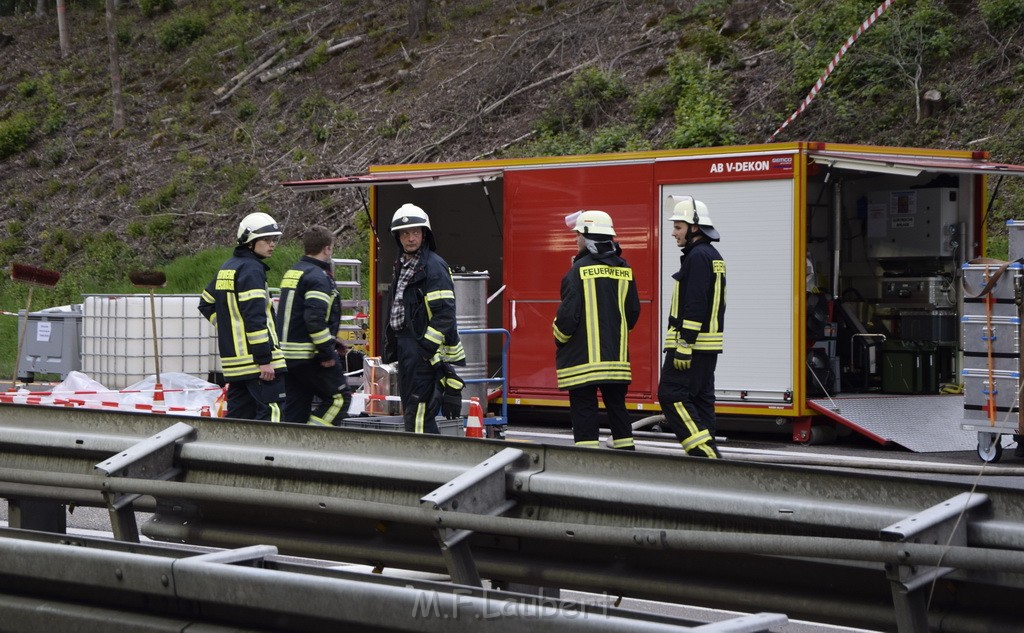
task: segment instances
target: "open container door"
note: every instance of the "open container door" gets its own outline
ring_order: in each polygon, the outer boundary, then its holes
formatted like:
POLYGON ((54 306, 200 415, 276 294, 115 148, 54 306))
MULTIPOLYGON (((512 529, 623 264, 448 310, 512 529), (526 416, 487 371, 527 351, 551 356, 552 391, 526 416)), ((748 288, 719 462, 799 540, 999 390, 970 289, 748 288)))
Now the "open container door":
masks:
MULTIPOLYGON (((936 452, 974 449, 976 436, 961 429, 964 397, 957 394, 939 395, 942 390, 955 392, 960 382, 962 339, 960 324, 963 302, 960 280, 961 264, 983 254, 987 176, 1024 175, 1024 167, 987 162, 985 153, 938 150, 811 144, 808 150, 807 215, 808 304, 815 293, 829 304, 816 335, 808 334, 807 408, 880 443, 895 443, 918 452, 936 452)), ((807 311, 809 333, 814 315, 807 311)))
MULTIPOLYGON (((392 278, 392 264, 398 255, 397 244, 389 230, 393 212, 405 203, 412 203, 424 209, 429 215, 438 253, 456 273, 487 271, 485 298, 459 302, 460 319, 465 308, 483 312, 473 315, 475 321, 493 324, 501 324, 501 302, 496 300, 487 305, 484 300, 498 292, 503 286, 504 246, 502 236, 504 171, 500 168, 451 168, 380 171, 333 178, 286 182, 281 185, 297 192, 333 190, 355 187, 368 188, 368 195, 363 200, 375 238, 370 238, 369 278, 371 282, 369 348, 370 355, 380 355, 379 343, 386 312, 383 308, 392 278)), ((469 356, 474 345, 486 350, 486 367, 473 367, 471 379, 501 375, 501 343, 497 340, 486 346, 480 334, 477 339, 463 342, 469 356)), ((486 397, 486 385, 480 385, 477 395, 486 397)))

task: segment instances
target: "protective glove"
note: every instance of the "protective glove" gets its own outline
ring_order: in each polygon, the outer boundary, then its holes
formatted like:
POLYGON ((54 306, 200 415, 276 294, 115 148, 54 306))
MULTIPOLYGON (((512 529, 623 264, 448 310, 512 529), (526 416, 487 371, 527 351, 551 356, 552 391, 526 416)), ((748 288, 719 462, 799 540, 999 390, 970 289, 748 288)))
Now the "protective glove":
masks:
POLYGON ((676 370, 681 371, 686 371, 690 369, 692 361, 692 348, 690 344, 684 341, 679 341, 677 344, 673 353, 673 365, 676 370))
POLYGON ((441 390, 441 413, 447 419, 454 419, 460 417, 462 406, 462 392, 465 383, 456 373, 451 365, 447 363, 442 363, 442 373, 439 382, 439 386, 441 390))

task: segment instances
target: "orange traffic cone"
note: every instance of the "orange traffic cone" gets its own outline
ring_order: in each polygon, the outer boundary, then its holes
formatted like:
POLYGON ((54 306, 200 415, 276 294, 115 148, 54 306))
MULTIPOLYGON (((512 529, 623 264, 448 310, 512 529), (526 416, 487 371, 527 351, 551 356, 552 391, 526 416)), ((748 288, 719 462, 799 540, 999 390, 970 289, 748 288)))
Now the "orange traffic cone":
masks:
POLYGON ((484 430, 482 421, 483 415, 481 406, 477 397, 472 397, 466 424, 465 433, 465 437, 480 438, 484 438, 484 430))
POLYGON ((215 401, 214 405, 215 417, 226 417, 226 401, 228 384, 225 384, 215 401))

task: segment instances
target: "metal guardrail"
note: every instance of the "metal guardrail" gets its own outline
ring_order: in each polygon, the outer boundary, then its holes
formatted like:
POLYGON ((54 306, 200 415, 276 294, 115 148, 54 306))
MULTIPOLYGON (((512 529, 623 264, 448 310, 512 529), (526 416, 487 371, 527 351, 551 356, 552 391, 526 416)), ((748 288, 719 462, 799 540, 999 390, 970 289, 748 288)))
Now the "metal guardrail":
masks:
POLYGON ((130 522, 120 517, 135 507, 156 510, 140 532, 154 539, 232 548, 271 543, 285 554, 447 574, 468 585, 485 578, 498 587, 522 586, 571 589, 745 611, 778 611, 794 618, 899 632, 1016 630, 1018 601, 1024 596, 1024 492, 1002 488, 820 469, 530 444, 241 421, 0 405, 0 496, 12 499, 12 525, 29 521, 57 532, 63 528, 63 502, 108 506, 116 535, 131 541, 130 522), (171 436, 178 437, 169 462, 152 457, 171 436), (113 460, 119 467, 108 476, 94 468, 113 460), (129 507, 116 504, 124 495, 140 495, 129 507), (171 469, 180 471, 171 481, 160 478, 171 469), (133 464, 146 464, 145 472, 132 472, 133 464))
POLYGON ((637 631, 663 633, 699 630, 703 633, 749 633, 765 631, 787 622, 785 615, 764 613, 733 618, 710 625, 677 617, 656 616, 615 608, 607 595, 586 602, 487 590, 417 579, 389 577, 285 559, 270 545, 231 550, 186 551, 163 545, 120 546, 113 542, 80 537, 67 538, 0 528, 0 610, 4 615, 3 630, 10 633, 59 630, 156 632, 193 630, 214 631, 322 631, 357 630, 461 633, 481 630, 509 632, 535 631, 633 633, 637 631))

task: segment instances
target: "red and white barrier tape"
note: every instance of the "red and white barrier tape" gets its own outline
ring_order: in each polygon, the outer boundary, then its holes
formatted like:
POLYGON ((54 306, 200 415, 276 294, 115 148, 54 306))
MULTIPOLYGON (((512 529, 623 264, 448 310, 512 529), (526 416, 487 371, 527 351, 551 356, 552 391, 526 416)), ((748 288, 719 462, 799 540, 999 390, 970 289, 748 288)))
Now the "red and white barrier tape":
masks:
POLYGON ((108 409, 149 412, 155 414, 164 414, 168 413, 204 417, 222 417, 219 411, 217 416, 213 416, 210 405, 201 405, 197 407, 169 406, 162 404, 162 400, 155 397, 153 403, 128 403, 115 400, 89 400, 72 396, 130 393, 153 393, 159 395, 166 391, 182 392, 219 390, 223 393, 223 388, 222 387, 191 388, 168 390, 130 390, 82 391, 58 393, 50 392, 0 392, 0 403, 108 409))
POLYGON ((168 389, 162 388, 158 390, 155 388, 151 389, 117 390, 87 390, 79 391, 43 392, 45 391, 32 392, 32 396, 44 396, 59 397, 75 395, 93 395, 116 394, 155 393, 158 391, 162 394, 173 393, 182 393, 208 391, 221 391, 223 387, 215 386, 209 387, 185 388, 168 389))
POLYGON ((768 142, 773 141, 777 135, 805 110, 821 89, 824 83, 834 70, 840 60, 858 38, 864 32, 892 5, 895 0, 886 0, 877 7, 861 24, 853 35, 849 37, 832 59, 824 72, 798 107, 782 125, 769 137, 768 142))

